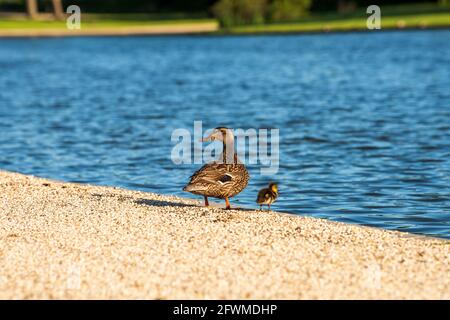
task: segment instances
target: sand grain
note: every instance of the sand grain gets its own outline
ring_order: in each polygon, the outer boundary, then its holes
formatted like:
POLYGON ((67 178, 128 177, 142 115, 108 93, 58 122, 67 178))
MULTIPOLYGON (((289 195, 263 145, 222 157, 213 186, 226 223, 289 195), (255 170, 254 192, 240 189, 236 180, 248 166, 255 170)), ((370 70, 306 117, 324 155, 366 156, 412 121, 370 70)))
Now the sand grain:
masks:
POLYGON ((255 211, 214 209, 199 207, 199 203, 191 200, 114 188, 62 183, 8 172, 0 171, 0 299, 39 299, 68 298, 95 299, 124 298, 165 299, 175 298, 200 299, 273 299, 379 299, 427 298, 450 299, 450 241, 436 239, 413 237, 406 234, 331 222, 319 219, 255 211))

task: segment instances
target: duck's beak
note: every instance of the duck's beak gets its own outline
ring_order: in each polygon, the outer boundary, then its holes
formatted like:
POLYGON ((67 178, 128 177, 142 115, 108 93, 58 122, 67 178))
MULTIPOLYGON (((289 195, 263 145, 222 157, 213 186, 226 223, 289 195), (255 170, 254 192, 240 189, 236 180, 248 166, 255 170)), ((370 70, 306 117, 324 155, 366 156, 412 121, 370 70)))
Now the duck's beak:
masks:
POLYGON ((211 138, 209 137, 204 137, 206 138, 202 138, 198 141, 203 142, 207 142, 211 140, 211 138))
POLYGON ((213 133, 208 136, 200 139, 200 142, 204 142, 213 141, 214 139, 214 133, 213 133))

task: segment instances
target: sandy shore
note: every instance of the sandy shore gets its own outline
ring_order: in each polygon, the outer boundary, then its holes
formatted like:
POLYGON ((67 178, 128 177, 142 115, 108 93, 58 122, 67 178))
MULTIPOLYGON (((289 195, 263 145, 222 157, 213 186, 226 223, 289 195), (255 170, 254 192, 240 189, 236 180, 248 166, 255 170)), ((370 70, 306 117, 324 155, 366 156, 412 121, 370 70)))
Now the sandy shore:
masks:
POLYGON ((33 29, 29 28, 19 29, 0 29, 0 37, 51 37, 74 36, 119 36, 142 35, 156 35, 179 34, 185 34, 208 33, 218 31, 218 24, 215 22, 207 23, 203 22, 201 23, 188 23, 169 25, 159 25, 112 27, 96 27, 82 28, 78 30, 71 30, 64 28, 42 28, 33 29))
POLYGON ((366 299, 379 298, 384 299, 425 298, 450 299, 450 241, 416 237, 403 233, 386 231, 290 215, 246 210, 227 210, 198 207, 198 202, 174 197, 112 188, 56 182, 24 175, 0 171, 0 299, 105 298, 186 299, 239 299, 243 298, 268 299, 366 299))

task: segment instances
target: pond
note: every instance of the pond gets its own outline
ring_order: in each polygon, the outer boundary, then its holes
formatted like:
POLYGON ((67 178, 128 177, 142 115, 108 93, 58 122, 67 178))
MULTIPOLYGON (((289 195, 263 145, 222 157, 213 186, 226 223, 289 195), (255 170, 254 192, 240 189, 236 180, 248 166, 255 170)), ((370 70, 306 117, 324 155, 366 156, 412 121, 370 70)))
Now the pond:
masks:
POLYGON ((251 179, 248 187, 232 201, 232 205, 257 208, 255 201, 257 191, 271 180, 279 183, 280 197, 273 206, 274 210, 396 230, 450 238, 450 30, 379 32, 314 35, 121 37, 0 39, 0 169, 75 182, 116 186, 152 192, 198 198, 181 190, 199 164, 175 165, 171 159, 171 133, 178 128, 193 130, 194 121, 202 121, 203 129, 221 126, 236 128, 279 128, 279 171, 271 175, 260 175, 260 164, 249 165, 251 179))

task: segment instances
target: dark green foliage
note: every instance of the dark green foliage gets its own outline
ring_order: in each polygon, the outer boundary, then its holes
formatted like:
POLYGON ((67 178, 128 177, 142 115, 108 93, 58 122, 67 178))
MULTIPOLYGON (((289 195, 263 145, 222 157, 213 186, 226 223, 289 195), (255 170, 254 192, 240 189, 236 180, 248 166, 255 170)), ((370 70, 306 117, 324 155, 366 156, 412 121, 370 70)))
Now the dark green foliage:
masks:
POLYGON ((271 21, 290 21, 298 19, 305 15, 309 10, 312 0, 273 0, 270 6, 269 17, 271 21))
POLYGON ((219 0, 213 7, 212 12, 219 20, 223 27, 229 27, 237 25, 254 24, 264 23, 266 21, 286 21, 295 20, 303 16, 307 13, 311 3, 311 0, 219 0))
POLYGON ((267 7, 267 0, 219 0, 212 8, 212 13, 216 16, 223 27, 230 27, 236 25, 264 23, 265 19, 267 7))
MULTIPOLYGON (((258 23, 267 20, 289 20, 294 19, 305 12, 304 8, 308 8, 304 3, 310 3, 310 12, 337 11, 339 1, 344 2, 353 2, 359 8, 366 7, 371 4, 376 4, 380 6, 391 5, 417 3, 450 3, 450 0, 331 0, 218 0, 100 0, 62 0, 64 8, 72 4, 79 5, 83 12, 96 13, 145 13, 164 14, 169 13, 200 14, 206 15, 211 10, 219 16, 225 21, 236 21, 239 23, 258 23), (229 8, 237 8, 243 13, 237 13, 229 8), (232 4, 237 1, 239 4, 232 4)), ((25 0, 0 0, 0 11, 25 11, 25 0)), ((37 0, 38 2, 40 11, 51 11, 51 0, 37 0)))

